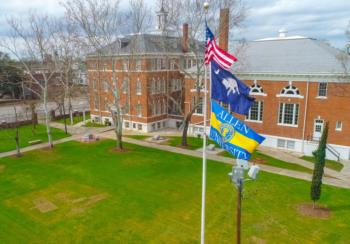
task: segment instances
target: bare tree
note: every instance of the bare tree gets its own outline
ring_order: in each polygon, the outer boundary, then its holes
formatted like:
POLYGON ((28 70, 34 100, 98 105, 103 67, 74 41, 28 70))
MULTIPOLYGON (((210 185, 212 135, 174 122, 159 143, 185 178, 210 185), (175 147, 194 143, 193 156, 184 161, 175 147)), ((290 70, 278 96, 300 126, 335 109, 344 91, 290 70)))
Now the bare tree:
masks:
MULTIPOLYGON (((167 96, 173 104, 177 104, 176 106, 182 113, 184 117, 182 125, 182 146, 187 146, 187 137, 189 125, 192 117, 196 110, 202 106, 203 106, 202 91, 204 82, 204 43, 197 40, 205 40, 204 25, 206 20, 216 34, 219 34, 218 22, 219 11, 223 8, 229 8, 230 13, 229 22, 229 29, 239 27, 245 16, 245 10, 244 6, 240 0, 230 0, 210 1, 210 10, 206 15, 201 1, 193 0, 179 0, 175 1, 167 0, 158 0, 158 7, 167 6, 168 17, 167 28, 174 30, 182 30, 178 27, 184 23, 188 23, 189 27, 188 36, 189 34, 189 43, 187 58, 194 60, 193 68, 186 65, 186 58, 178 64, 178 68, 190 79, 195 81, 193 101, 188 105, 189 109, 185 110, 173 96, 167 96)), ((182 33, 178 32, 178 36, 182 36, 182 33)))
POLYGON ((26 88, 38 96, 43 102, 45 114, 45 123, 47 131, 49 148, 53 148, 53 143, 50 125, 50 118, 48 104, 49 99, 48 94, 49 86, 54 82, 58 70, 56 65, 54 45, 55 41, 54 37, 55 29, 53 23, 53 19, 45 15, 40 15, 36 13, 29 13, 27 17, 9 19, 8 22, 12 32, 8 40, 0 43, 0 45, 10 52, 14 56, 16 57, 24 69, 27 79, 25 82, 26 88))
POLYGON ((19 129, 20 125, 19 127, 18 115, 16 107, 16 105, 13 105, 14 112, 15 116, 15 135, 14 139, 16 143, 16 155, 17 157, 21 157, 20 146, 20 138, 19 129))
POLYGON ((130 19, 131 27, 132 31, 135 33, 139 33, 146 30, 150 25, 152 20, 152 17, 150 13, 150 8, 144 0, 129 0, 129 9, 127 15, 128 19, 130 19))
POLYGON ((112 88, 112 94, 113 98, 110 102, 109 107, 114 123, 117 142, 116 146, 119 150, 123 148, 122 139, 122 125, 123 121, 122 112, 122 106, 120 100, 120 94, 118 80, 116 77, 115 65, 116 61, 114 57, 118 49, 118 34, 120 34, 124 23, 121 19, 126 16, 120 12, 119 4, 120 0, 70 0, 63 4, 66 10, 66 15, 72 25, 75 25, 80 32, 80 43, 90 48, 85 51, 90 52, 87 58, 91 58, 91 62, 96 62, 96 71, 98 76, 97 85, 99 104, 100 118, 102 118, 101 107, 101 96, 100 92, 102 85, 102 77, 106 76, 104 71, 105 67, 104 64, 111 60, 112 66, 112 80, 113 86, 109 81, 109 87, 112 88))

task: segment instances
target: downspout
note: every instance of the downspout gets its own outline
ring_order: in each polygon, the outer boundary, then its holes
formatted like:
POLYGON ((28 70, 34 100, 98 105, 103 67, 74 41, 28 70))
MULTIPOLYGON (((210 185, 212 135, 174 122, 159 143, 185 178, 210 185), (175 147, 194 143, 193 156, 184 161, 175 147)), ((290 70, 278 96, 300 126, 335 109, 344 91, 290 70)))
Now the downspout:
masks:
POLYGON ((307 116, 308 105, 309 89, 309 84, 310 80, 308 77, 307 82, 306 99, 305 103, 304 118, 303 123, 302 140, 302 152, 304 155, 305 139, 306 124, 307 116))

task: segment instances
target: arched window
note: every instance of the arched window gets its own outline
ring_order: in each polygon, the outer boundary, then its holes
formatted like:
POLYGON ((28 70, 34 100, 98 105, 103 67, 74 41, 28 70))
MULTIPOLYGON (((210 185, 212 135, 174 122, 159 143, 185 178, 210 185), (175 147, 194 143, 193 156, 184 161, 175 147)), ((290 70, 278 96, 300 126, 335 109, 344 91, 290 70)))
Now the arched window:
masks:
POLYGON ((290 81, 289 85, 285 86, 281 91, 280 93, 275 96, 278 97, 286 97, 299 98, 303 99, 305 97, 301 95, 299 90, 295 85, 294 87, 290 81))
POLYGON ((295 95, 294 96, 300 95, 299 89, 296 87, 292 85, 289 85, 285 87, 281 90, 280 94, 283 95, 293 95, 291 96, 295 95))
POLYGON ((250 89, 250 93, 255 94, 262 94, 264 93, 263 91, 263 87, 262 89, 261 85, 255 83, 255 84, 252 85, 250 89))

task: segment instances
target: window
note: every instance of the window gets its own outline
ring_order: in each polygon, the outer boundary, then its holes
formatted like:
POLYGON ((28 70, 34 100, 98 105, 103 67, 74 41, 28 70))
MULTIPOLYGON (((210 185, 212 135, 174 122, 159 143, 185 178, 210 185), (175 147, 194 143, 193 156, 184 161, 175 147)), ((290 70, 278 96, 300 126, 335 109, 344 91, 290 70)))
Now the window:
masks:
POLYGON ((125 128, 129 128, 130 126, 129 122, 125 122, 125 128))
POLYGON ((165 85, 166 81, 164 79, 159 81, 161 82, 160 85, 160 91, 163 93, 165 93, 165 90, 166 86, 165 85))
POLYGON ((155 69, 160 70, 161 70, 161 59, 157 59, 157 68, 155 69))
POLYGON ((129 68, 129 59, 124 59, 123 62, 123 70, 127 71, 129 68))
POLYGON ((164 57, 162 60, 161 58, 161 69, 163 70, 167 69, 167 61, 164 57))
POLYGON ((136 126, 136 123, 133 123, 133 127, 135 130, 136 126))
POLYGON ((96 80, 92 80, 92 87, 95 91, 97 88, 97 84, 96 80))
POLYGON ((195 113, 198 114, 203 114, 203 98, 201 97, 199 97, 198 101, 196 101, 196 97, 193 97, 192 102, 193 100, 193 106, 197 106, 196 110, 195 108, 195 113))
POLYGON ((98 107, 99 102, 97 94, 95 94, 94 99, 94 108, 95 110, 99 110, 99 105, 98 107))
POLYGON ((104 105, 103 109, 104 111, 108 111, 109 109, 107 97, 105 97, 104 100, 104 105))
POLYGON ((161 122, 157 122, 157 128, 160 129, 161 127, 161 122))
POLYGON ((107 62, 103 63, 103 71, 106 71, 108 67, 107 63, 105 63, 107 62))
POLYGON ((142 130, 142 126, 143 128, 142 124, 138 124, 138 126, 137 124, 138 130, 142 130))
POLYGON ((229 104, 228 104, 221 102, 220 101, 220 105, 228 111, 229 111, 230 107, 229 104))
POLYGON ((128 78, 124 78, 122 82, 122 91, 124 94, 128 93, 128 90, 129 82, 128 78))
POLYGON ((170 64, 171 70, 177 70, 178 68, 178 63, 177 65, 178 61, 176 59, 172 59, 170 64))
POLYGON ((324 82, 320 82, 318 85, 318 96, 321 97, 326 97, 327 95, 327 89, 328 83, 324 82))
POLYGON ((106 93, 109 89, 109 84, 107 80, 104 80, 103 84, 104 86, 104 91, 106 91, 106 93))
POLYGON ((143 116, 142 115, 141 104, 140 103, 136 105, 136 115, 139 117, 143 116))
POLYGON ((138 77, 136 84, 136 93, 137 95, 141 95, 142 87, 142 85, 140 80, 138 77))
POLYGON ((136 71, 140 71, 141 69, 141 59, 137 59, 136 62, 135 66, 137 67, 135 67, 136 71))
POLYGON ((282 125, 291 125, 295 126, 298 125, 299 106, 299 104, 292 104, 284 103, 280 103, 279 112, 279 118, 278 123, 282 125))
POLYGON ((296 86, 289 85, 287 86, 282 89, 280 94, 285 95, 292 95, 296 96, 299 95, 299 91, 298 88, 294 87, 296 86))
POLYGON ((259 95, 266 96, 266 95, 263 90, 262 86, 255 83, 250 87, 250 94, 253 95, 259 95))
POLYGON ((247 119, 247 120, 252 121, 262 121, 263 117, 263 101, 254 101, 254 102, 251 107, 248 114, 247 119))
POLYGON ((342 121, 336 121, 336 131, 341 131, 342 129, 342 121))

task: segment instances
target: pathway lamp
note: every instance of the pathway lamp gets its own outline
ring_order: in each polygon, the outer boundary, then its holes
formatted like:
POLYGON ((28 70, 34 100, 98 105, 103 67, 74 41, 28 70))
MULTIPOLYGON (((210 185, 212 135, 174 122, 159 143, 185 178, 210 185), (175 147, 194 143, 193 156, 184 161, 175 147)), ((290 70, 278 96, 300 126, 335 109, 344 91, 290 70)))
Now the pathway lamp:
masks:
POLYGON ((241 244, 241 205, 243 186, 244 181, 254 180, 256 179, 260 169, 258 165, 252 165, 249 169, 248 161, 244 160, 236 159, 237 165, 233 166, 232 170, 233 171, 228 174, 232 183, 236 186, 237 190, 237 216, 236 214, 237 222, 236 232, 237 234, 237 244, 241 244), (249 178, 244 178, 245 170, 248 170, 248 174, 249 178))

